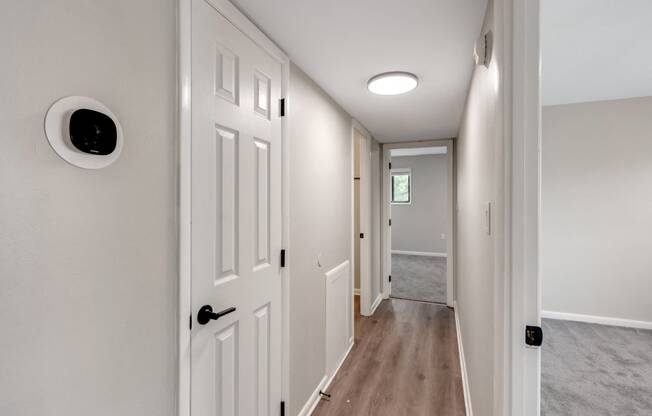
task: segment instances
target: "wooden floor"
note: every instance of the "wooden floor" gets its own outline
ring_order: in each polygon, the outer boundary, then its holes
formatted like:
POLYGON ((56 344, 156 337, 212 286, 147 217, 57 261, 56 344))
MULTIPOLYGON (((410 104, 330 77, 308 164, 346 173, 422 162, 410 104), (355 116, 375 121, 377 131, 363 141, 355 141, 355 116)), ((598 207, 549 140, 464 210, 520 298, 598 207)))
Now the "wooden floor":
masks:
POLYGON ((329 401, 322 399, 313 413, 314 416, 363 416, 408 416, 426 415, 449 416, 461 416, 465 415, 462 383, 458 355, 454 311, 445 306, 399 299, 390 299, 382 302, 373 317, 361 317, 357 312, 359 307, 356 302, 355 333, 355 345, 328 390, 332 397, 329 401))

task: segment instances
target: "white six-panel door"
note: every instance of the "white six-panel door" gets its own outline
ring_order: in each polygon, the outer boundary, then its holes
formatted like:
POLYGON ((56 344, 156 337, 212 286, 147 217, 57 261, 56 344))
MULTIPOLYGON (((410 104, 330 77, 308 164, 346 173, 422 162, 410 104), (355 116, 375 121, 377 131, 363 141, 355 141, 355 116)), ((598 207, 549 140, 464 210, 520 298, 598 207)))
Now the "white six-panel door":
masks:
POLYGON ((278 415, 281 397, 281 275, 280 270, 281 228, 281 126, 279 108, 281 89, 282 65, 226 19, 206 0, 192 0, 192 101, 191 236, 192 298, 191 363, 191 416, 261 416, 278 415), (235 306, 235 311, 203 325, 197 321, 197 314, 203 305, 210 305, 215 313, 235 306))

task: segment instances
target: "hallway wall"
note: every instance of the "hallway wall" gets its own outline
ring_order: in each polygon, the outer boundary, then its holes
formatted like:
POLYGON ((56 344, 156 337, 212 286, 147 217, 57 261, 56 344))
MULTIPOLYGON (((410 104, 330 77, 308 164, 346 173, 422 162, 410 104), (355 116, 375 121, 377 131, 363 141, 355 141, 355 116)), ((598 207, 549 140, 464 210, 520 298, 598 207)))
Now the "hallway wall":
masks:
POLYGON ((177 375, 177 249, 176 34, 176 0, 109 1, 63 0, 4 2, 0 20, 0 48, 4 58, 0 70, 0 296, 0 414, 10 416, 111 416, 176 415, 177 375), (69 165, 52 151, 44 134, 44 117, 52 102, 69 95, 87 95, 101 100, 118 116, 124 130, 125 144, 120 159, 103 170, 86 170, 69 165))
POLYGON ((488 5, 482 34, 492 29, 495 42, 490 67, 475 66, 456 145, 457 158, 456 279, 456 297, 467 370, 470 395, 474 416, 504 415, 503 390, 503 361, 505 344, 504 323, 504 248, 503 241, 504 219, 504 155, 502 122, 503 116, 503 88, 504 67, 502 42, 504 22, 503 0, 491 0, 488 5), (487 232, 485 213, 487 202, 491 204, 491 236, 487 232))
POLYGON ((395 204, 391 205, 392 229, 392 250, 434 253, 447 253, 447 240, 441 238, 441 234, 446 235, 448 228, 448 178, 447 155, 431 155, 392 157, 392 168, 411 168, 411 204, 395 204))
POLYGON ((544 107, 542 113, 542 217, 541 236, 542 304, 544 310, 652 322, 652 305, 648 296, 652 291, 652 261, 649 256, 652 245, 652 198, 649 193, 652 180, 652 143, 650 139, 652 128, 652 97, 637 98, 544 107))
POLYGON ((289 263, 290 271, 290 374, 289 415, 297 415, 326 374, 325 305, 325 273, 347 260, 351 260, 351 167, 352 159, 351 148, 352 118, 297 66, 291 64, 289 97, 290 173, 290 211, 291 215, 289 263), (321 266, 317 265, 319 255, 321 266))

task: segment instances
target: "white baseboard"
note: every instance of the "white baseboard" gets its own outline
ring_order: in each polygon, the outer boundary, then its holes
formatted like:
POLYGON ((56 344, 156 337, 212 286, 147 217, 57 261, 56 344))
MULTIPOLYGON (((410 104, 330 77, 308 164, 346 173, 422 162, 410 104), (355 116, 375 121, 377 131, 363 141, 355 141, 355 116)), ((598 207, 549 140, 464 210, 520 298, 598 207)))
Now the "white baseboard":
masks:
POLYGON ((349 354, 353 347, 354 343, 351 341, 349 346, 346 351, 343 355, 335 370, 329 378, 327 375, 324 376, 305 404, 301 411, 299 412, 298 416, 310 416, 313 412, 317 406, 321 398, 319 393, 322 391, 326 391, 344 363, 349 354))
POLYGON ((359 288, 355 288, 354 291, 354 296, 360 296, 360 290, 359 288))
POLYGON ((456 329, 459 354, 460 367, 463 385, 463 390, 465 405, 466 413, 465 411, 466 416, 473 416, 473 413, 469 385, 468 375, 466 367, 466 362, 464 352, 461 330, 459 319, 458 309, 456 301, 454 301, 454 309, 456 329))
POLYGON ((549 311, 541 311, 542 318, 590 323, 604 325, 625 327, 652 330, 652 322, 625 319, 590 315, 549 311))
POLYGON ((394 254, 413 255, 417 256, 438 257, 447 257, 447 253, 431 252, 408 251, 397 250, 392 250, 391 253, 394 254))
POLYGON ((375 301, 373 303, 371 307, 370 316, 374 316, 373 315, 383 299, 383 293, 379 294, 375 301))
POLYGON ((338 364, 336 368, 331 375, 324 384, 322 390, 325 391, 329 388, 331 383, 337 374, 344 363, 349 354, 353 347, 354 343, 350 342, 349 346, 346 351, 343 355, 338 364))
POLYGON ((310 396, 308 400, 297 416, 310 416, 314 410, 317 406, 320 400, 320 396, 319 392, 323 390, 327 380, 327 376, 324 376, 316 388, 310 396))

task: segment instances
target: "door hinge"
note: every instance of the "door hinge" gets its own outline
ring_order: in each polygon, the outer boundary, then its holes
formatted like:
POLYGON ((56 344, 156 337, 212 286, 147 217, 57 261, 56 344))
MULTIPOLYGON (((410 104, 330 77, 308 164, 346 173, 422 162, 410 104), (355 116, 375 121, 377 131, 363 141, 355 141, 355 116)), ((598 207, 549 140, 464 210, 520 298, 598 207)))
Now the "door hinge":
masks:
POLYGON ((392 169, 392 165, 390 161, 389 163, 389 169, 391 170, 392 169))
POLYGON ((393 281, 392 280, 392 276, 390 274, 389 276, 389 282, 393 281))
POLYGON ((542 345, 543 337, 543 332, 541 327, 537 326, 526 326, 525 335, 525 341, 526 345, 534 347, 539 347, 542 345))
POLYGON ((392 224, 392 220, 390 219, 389 219, 389 224, 390 228, 392 224))
POLYGON ((189 329, 192 330, 192 313, 189 317, 189 329))
POLYGON ((286 251, 285 249, 281 249, 280 258, 280 267, 283 268, 285 267, 286 259, 286 251))
POLYGON ((280 116, 283 117, 286 115, 285 100, 285 98, 281 98, 280 101, 280 116))
POLYGON ((364 239, 364 233, 360 233, 360 239, 364 239))
POLYGON ((280 416, 285 416, 285 402, 283 401, 281 401, 280 406, 280 416))

